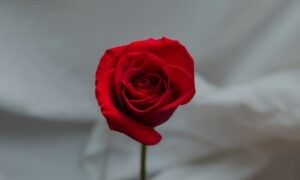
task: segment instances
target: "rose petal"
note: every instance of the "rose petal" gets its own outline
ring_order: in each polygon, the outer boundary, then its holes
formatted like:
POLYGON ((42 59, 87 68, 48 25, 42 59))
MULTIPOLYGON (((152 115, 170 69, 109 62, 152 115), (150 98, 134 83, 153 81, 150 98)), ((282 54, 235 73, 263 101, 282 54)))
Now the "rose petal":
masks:
POLYGON ((116 78, 120 78, 125 72, 132 68, 138 68, 146 72, 151 72, 155 74, 160 74, 160 75, 165 77, 167 72, 167 65, 164 60, 154 55, 150 54, 146 52, 131 52, 121 57, 119 62, 117 65, 117 71, 116 78))
POLYGON ((150 114, 146 116, 141 120, 144 124, 148 126, 155 127, 160 125, 169 119, 176 109, 176 107, 174 108, 172 108, 162 111, 163 110, 159 111, 153 112, 150 114))
POLYGON ((167 109, 165 110, 159 110, 161 109, 170 103, 174 100, 174 92, 170 89, 168 89, 164 95, 165 96, 162 96, 160 101, 154 105, 152 107, 152 111, 148 111, 150 112, 142 118, 141 121, 145 124, 149 126, 154 127, 159 125, 166 121, 167 121, 174 111, 175 111, 176 107, 167 109))
POLYGON ((161 78, 159 78, 159 80, 154 90, 153 91, 158 94, 161 94, 167 89, 168 85, 165 79, 161 78))
POLYGON ((108 49, 100 59, 99 65, 98 65, 96 73, 96 81, 103 76, 104 73, 114 68, 115 68, 118 63, 119 59, 123 54, 125 51, 127 47, 127 45, 125 45, 123 46, 116 47, 114 48, 108 49))
POLYGON ((125 86, 124 87, 122 91, 121 89, 121 93, 120 93, 122 96, 123 99, 126 94, 126 96, 129 100, 130 99, 134 100, 143 99, 149 96, 147 95, 149 94, 144 93, 146 92, 141 92, 135 89, 131 83, 127 83, 123 85, 125 86), (121 94, 123 92, 125 93, 123 94, 121 94))
MULTIPOLYGON (((125 92, 125 88, 122 93, 124 98, 126 110, 131 115, 135 117, 139 117, 139 118, 143 116, 148 112, 151 111, 152 107, 153 106, 146 108, 138 106, 134 106, 136 105, 131 103, 132 101, 128 98, 126 93, 125 92)), ((141 99, 137 99, 135 100, 140 100, 141 102, 147 98, 149 96, 147 96, 141 99)), ((157 102, 160 101, 160 97, 158 96, 152 98, 157 99, 157 102)), ((134 103, 134 98, 133 100, 134 103)))
POLYGON ((184 71, 183 68, 175 66, 169 66, 170 79, 169 79, 173 90, 175 90, 178 96, 175 101, 177 103, 179 103, 180 101, 181 105, 188 103, 191 100, 195 93, 195 89, 194 76, 184 71))
POLYGON ((161 138, 160 134, 152 128, 144 125, 136 120, 130 118, 125 114, 123 113, 117 108, 116 103, 117 99, 115 97, 116 93, 113 84, 113 78, 115 75, 115 70, 111 70, 103 74, 102 78, 99 79, 99 83, 96 83, 96 97, 101 108, 101 110, 107 121, 110 128, 113 130, 121 132, 146 145, 154 145, 160 142, 161 138))
POLYGON ((132 106, 137 107, 140 109, 146 109, 152 106, 158 101, 160 96, 156 94, 149 96, 146 98, 138 100, 129 100, 129 102, 132 106))
POLYGON ((159 100, 160 102, 161 95, 157 94, 152 94, 154 95, 147 96, 141 99, 129 99, 126 94, 124 88, 123 93, 124 99, 126 103, 125 103, 127 108, 126 109, 129 113, 135 117, 139 117, 139 118, 145 114, 147 112, 151 110, 152 106, 154 106, 159 100))
POLYGON ((121 78, 121 82, 124 84, 132 83, 132 82, 135 77, 140 75, 141 73, 142 75, 142 70, 138 68, 132 68, 128 70, 127 69, 127 73, 126 71, 121 78))
POLYGON ((155 104, 152 105, 154 106, 149 106, 149 107, 145 109, 146 108, 141 108, 138 106, 134 106, 131 102, 127 97, 125 93, 123 93, 124 98, 125 102, 124 104, 125 104, 127 112, 128 112, 134 117, 138 117, 144 119, 145 116, 147 116, 154 111, 166 105, 167 103, 172 101, 173 97, 173 92, 169 89, 161 96, 156 97, 158 98, 155 104))
POLYGON ((194 63, 193 59, 189 53, 183 45, 179 42, 178 41, 169 39, 170 38, 163 37, 162 39, 154 40, 155 39, 150 39, 141 41, 137 41, 132 43, 128 46, 127 53, 130 52, 147 52, 161 58, 163 60, 167 63, 167 64, 176 66, 181 67, 187 72, 191 75, 193 75, 194 71, 194 63))

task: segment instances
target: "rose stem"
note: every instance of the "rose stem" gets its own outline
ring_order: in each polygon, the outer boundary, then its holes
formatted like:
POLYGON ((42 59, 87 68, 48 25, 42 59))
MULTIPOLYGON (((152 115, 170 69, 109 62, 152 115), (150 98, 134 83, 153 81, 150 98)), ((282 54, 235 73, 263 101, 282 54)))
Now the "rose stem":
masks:
POLYGON ((146 170, 146 162, 147 150, 147 146, 143 144, 141 144, 141 157, 140 172, 140 178, 141 176, 140 180, 146 180, 146 173, 147 175, 146 170))

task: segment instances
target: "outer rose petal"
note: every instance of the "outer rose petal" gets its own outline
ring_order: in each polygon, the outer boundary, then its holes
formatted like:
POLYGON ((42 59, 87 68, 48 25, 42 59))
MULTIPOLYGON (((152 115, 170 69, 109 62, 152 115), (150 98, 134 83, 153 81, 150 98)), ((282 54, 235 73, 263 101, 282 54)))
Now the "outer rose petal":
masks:
POLYGON ((150 114, 144 118, 142 120, 143 123, 149 126, 154 127, 155 127, 162 124, 163 123, 168 120, 175 111, 177 107, 173 107, 175 108, 171 108, 163 111, 159 110, 150 114))
POLYGON ((106 50, 106 51, 102 57, 101 56, 100 62, 97 69, 96 74, 96 81, 103 76, 104 73, 110 70, 115 68, 117 65, 119 58, 122 56, 125 51, 127 47, 127 45, 123 45, 125 46, 121 46, 113 48, 106 50))
POLYGON ((169 38, 164 37, 161 39, 156 40, 154 39, 150 39, 141 41, 137 41, 130 44, 127 49, 126 52, 146 52, 154 55, 159 57, 164 60, 167 64, 176 66, 181 67, 192 76, 193 76, 194 70, 194 63, 193 59, 189 53, 184 46, 180 43, 178 41, 169 39, 169 38))
POLYGON ((161 138, 160 134, 152 128, 142 124, 130 118, 123 113, 118 110, 116 106, 115 91, 113 84, 113 79, 115 75, 115 70, 110 70, 104 74, 98 81, 96 85, 96 97, 100 106, 101 103, 101 110, 103 114, 106 118, 109 126, 112 130, 115 130, 121 132, 146 145, 154 145, 160 142, 161 138))
POLYGON ((170 76, 169 74, 170 79, 168 79, 172 82, 170 82, 173 87, 171 88, 177 91, 178 97, 175 97, 175 102, 181 102, 181 105, 188 103, 192 98, 194 96, 195 92, 194 75, 191 76, 180 67, 173 66, 169 66, 169 70, 170 76))

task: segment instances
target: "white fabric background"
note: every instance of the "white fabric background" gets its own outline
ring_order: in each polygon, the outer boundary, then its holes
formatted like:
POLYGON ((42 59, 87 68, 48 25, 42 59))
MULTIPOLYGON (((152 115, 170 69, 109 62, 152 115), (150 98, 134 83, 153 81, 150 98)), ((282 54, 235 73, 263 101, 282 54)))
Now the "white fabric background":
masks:
POLYGON ((284 0, 228 0, 224 1, 208 0, 173 1, 169 0, 140 1, 52 0, 0 0, 0 180, 102 180, 137 179, 139 158, 139 144, 123 135, 109 131, 104 119, 100 114, 94 96, 94 74, 100 57, 107 48, 151 37, 158 38, 165 36, 181 41, 188 49, 196 61, 197 95, 188 106, 180 108, 169 121, 158 128, 164 138, 160 145, 149 148, 149 173, 152 180, 242 180, 246 179, 261 180, 300 180, 298 168, 300 164, 300 67, 300 1, 284 0))

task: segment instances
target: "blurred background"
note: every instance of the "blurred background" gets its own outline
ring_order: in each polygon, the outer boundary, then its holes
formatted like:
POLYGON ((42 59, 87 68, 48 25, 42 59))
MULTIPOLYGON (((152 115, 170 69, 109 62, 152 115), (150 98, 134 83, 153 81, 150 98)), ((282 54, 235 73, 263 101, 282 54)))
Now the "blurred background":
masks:
POLYGON ((94 98, 94 75, 100 58, 106 49, 142 39, 167 37, 178 40, 188 48, 196 63, 196 76, 197 94, 190 104, 178 110, 168 122, 157 129, 165 137, 159 145, 149 148, 148 171, 151 180, 283 180, 300 180, 300 146, 300 0, 192 0, 188 1, 168 0, 139 1, 135 0, 121 1, 109 0, 0 0, 0 180, 129 180, 138 179, 139 165, 139 144, 127 137, 109 130, 94 98))

